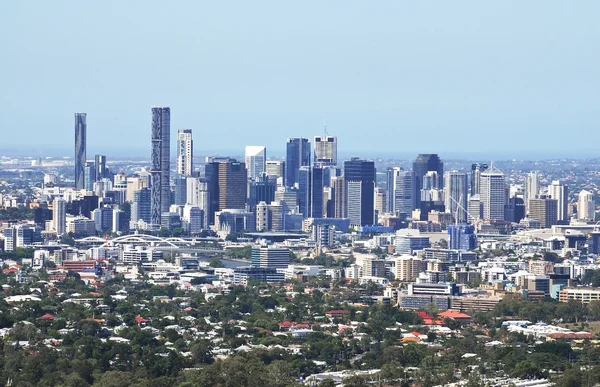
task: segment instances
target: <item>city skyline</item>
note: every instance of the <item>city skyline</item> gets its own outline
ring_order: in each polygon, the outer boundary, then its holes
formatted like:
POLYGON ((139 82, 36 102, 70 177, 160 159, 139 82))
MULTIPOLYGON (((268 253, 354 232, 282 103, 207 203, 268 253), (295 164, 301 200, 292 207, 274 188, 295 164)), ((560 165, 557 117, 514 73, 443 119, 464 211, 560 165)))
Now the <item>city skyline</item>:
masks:
POLYGON ((147 127, 147 108, 158 103, 173 108, 173 128, 193 128, 202 143, 197 153, 213 150, 228 153, 264 136, 263 145, 272 150, 286 137, 313 137, 321 133, 323 117, 327 117, 328 131, 342 140, 338 147, 352 154, 369 148, 383 153, 408 152, 415 147, 411 142, 381 141, 392 136, 429 132, 427 148, 414 152, 491 151, 509 147, 514 154, 539 149, 567 156, 592 149, 578 143, 555 141, 558 137, 575 130, 593 143, 600 139, 596 103, 600 81, 594 65, 597 54, 590 49, 600 36, 594 17, 599 5, 594 3, 566 8, 559 1, 519 3, 517 13, 513 4, 481 5, 477 3, 424 5, 386 2, 379 7, 344 3, 318 4, 318 12, 281 5, 272 11, 281 13, 273 19, 261 6, 238 5, 245 17, 210 18, 225 11, 222 5, 211 5, 203 12, 164 8, 159 17, 146 3, 75 4, 59 14, 47 3, 30 9, 15 2, 3 8, 6 17, 1 29, 5 37, 16 31, 20 39, 5 41, 7 61, 0 64, 3 73, 11 74, 4 85, 8 92, 0 104, 4 128, 12 133, 2 147, 63 148, 70 142, 71 111, 86 111, 89 116, 89 143, 96 144, 90 153, 107 153, 105 149, 142 152, 147 127), (164 42, 165 55, 149 57, 157 41, 164 42), (131 28, 127 15, 135 15, 136 29, 131 28), (39 27, 26 31, 21 24, 26 22, 39 27), (87 46, 85 56, 73 48, 87 46), (176 40, 165 40, 168 33, 175 34, 176 40), (495 138, 493 143, 483 141, 482 136, 495 138), (177 19, 177 29, 168 27, 177 19), (116 28, 104 28, 112 22, 116 28))

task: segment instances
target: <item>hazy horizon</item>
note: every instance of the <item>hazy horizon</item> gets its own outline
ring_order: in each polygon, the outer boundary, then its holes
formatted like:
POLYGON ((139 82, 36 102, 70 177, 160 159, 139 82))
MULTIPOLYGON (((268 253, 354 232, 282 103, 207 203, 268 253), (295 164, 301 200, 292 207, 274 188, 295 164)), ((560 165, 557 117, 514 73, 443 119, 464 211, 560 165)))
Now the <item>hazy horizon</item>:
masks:
POLYGON ((4 92, 0 97, 2 149, 24 148, 44 152, 73 148, 73 113, 86 111, 88 129, 87 154, 119 152, 150 154, 151 105, 171 106, 172 143, 179 128, 193 128, 196 152, 243 151, 244 145, 266 145, 271 152, 284 152, 287 137, 310 137, 322 134, 325 117, 329 133, 339 138, 339 154, 383 154, 454 153, 566 155, 593 152, 580 147, 600 142, 600 78, 597 71, 600 3, 589 1, 570 3, 558 1, 455 2, 415 3, 384 1, 373 4, 355 1, 307 2, 296 4, 271 1, 256 3, 181 2, 174 5, 156 1, 128 1, 80 2, 70 0, 57 3, 4 3, 0 32, 4 57, 0 65, 4 92))

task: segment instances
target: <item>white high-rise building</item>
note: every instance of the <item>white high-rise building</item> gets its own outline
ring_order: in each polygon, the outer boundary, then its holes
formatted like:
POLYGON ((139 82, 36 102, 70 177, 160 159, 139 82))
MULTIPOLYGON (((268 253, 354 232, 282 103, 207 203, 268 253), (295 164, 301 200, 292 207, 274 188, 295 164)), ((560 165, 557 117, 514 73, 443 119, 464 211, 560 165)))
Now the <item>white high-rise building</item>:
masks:
POLYGON ((578 204, 577 205, 577 209, 578 219, 588 221, 593 221, 595 218, 595 204, 594 197, 593 193, 585 190, 582 190, 579 194, 578 204))
POLYGON ((268 206, 265 201, 261 201, 256 207, 256 230, 259 231, 266 231, 269 229, 268 220, 268 206))
POLYGON ((245 163, 247 170, 248 178, 255 180, 259 176, 266 172, 266 146, 246 146, 245 151, 245 163))
POLYGON ((444 182, 445 186, 444 193, 445 205, 446 211, 452 214, 457 222, 462 224, 467 223, 468 199, 468 178, 467 174, 455 170, 453 171, 447 171, 444 175, 444 182))
POLYGON ((192 176, 193 172, 193 150, 192 129, 181 129, 178 131, 177 148, 177 174, 187 176, 192 176))
POLYGON ((548 186, 548 194, 552 199, 557 200, 558 211, 558 215, 557 220, 559 223, 563 222, 568 222, 568 199, 569 191, 567 186, 560 184, 560 181, 554 180, 551 185, 548 186))
POLYGON ((492 165, 491 167, 480 174, 480 197, 483 208, 483 219, 498 220, 504 220, 504 206, 506 202, 506 192, 505 177, 503 173, 492 165))
POLYGON ((66 201, 60 198, 56 198, 53 202, 53 217, 52 221, 54 231, 59 235, 66 234, 66 201))
POLYGON ((203 211, 202 227, 206 229, 208 228, 208 218, 210 203, 208 182, 202 179, 196 178, 191 177, 191 178, 186 179, 187 188, 186 197, 187 204, 198 208, 203 211))
POLYGON ((525 181, 524 188, 524 200, 527 212, 529 212, 529 200, 534 199, 538 196, 540 188, 540 182, 539 184, 540 177, 538 171, 534 171, 527 174, 525 181))
POLYGON ((314 137, 314 165, 321 166, 335 166, 337 163, 337 137, 333 136, 323 135, 325 136, 318 136, 314 137))

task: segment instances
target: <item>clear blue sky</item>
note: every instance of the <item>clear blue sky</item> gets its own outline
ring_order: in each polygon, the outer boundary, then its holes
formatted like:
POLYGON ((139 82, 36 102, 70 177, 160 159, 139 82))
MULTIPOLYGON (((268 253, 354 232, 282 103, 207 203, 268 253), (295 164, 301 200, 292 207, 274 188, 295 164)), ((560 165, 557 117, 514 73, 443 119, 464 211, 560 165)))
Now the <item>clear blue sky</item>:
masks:
POLYGON ((302 2, 274 1, 40 1, 4 1, 0 7, 0 126, 2 150, 14 147, 72 149, 73 139, 73 112, 88 112, 88 154, 114 147, 150 153, 150 106, 171 106, 173 133, 179 128, 193 128, 197 151, 242 150, 244 145, 266 145, 269 152, 283 152, 286 137, 321 135, 324 115, 330 133, 339 136, 340 151, 373 154, 380 152, 463 152, 509 150, 517 152, 545 149, 573 152, 580 149, 595 150, 600 139, 600 1, 306 1, 302 2))

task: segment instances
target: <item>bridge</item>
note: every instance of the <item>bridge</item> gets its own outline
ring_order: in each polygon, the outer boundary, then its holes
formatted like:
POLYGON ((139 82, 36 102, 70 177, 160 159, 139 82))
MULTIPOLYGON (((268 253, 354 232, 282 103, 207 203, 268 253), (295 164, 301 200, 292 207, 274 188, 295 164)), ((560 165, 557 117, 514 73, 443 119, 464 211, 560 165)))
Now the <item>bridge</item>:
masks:
POLYGON ((199 245, 207 239, 195 238, 169 237, 165 238, 151 235, 141 234, 131 234, 110 239, 106 239, 96 236, 90 236, 74 240, 77 244, 94 245, 98 246, 103 245, 111 247, 122 245, 140 245, 154 247, 191 250, 201 252, 223 252, 222 248, 208 247, 199 245))

